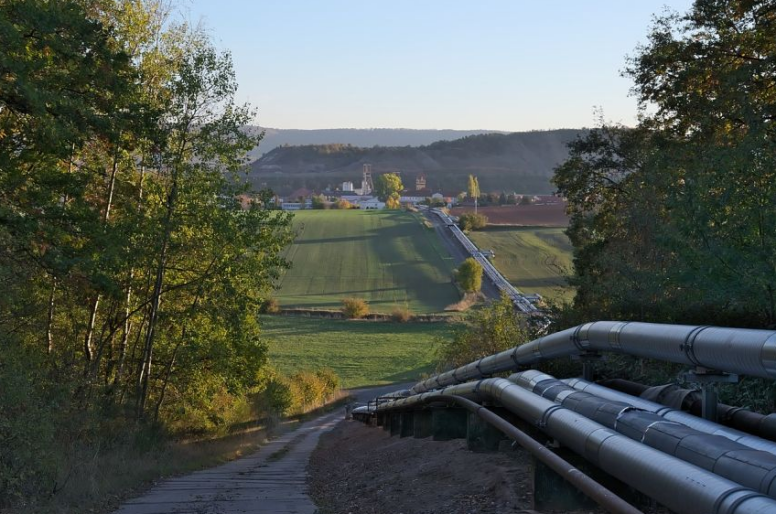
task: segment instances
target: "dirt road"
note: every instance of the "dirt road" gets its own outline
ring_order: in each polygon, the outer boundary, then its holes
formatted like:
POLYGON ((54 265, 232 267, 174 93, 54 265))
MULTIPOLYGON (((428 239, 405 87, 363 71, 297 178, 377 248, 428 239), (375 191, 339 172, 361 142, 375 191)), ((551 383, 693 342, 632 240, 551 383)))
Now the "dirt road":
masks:
MULTIPOLYGON (((339 410, 308 422, 272 441, 253 454, 218 467, 201 471, 185 476, 166 480, 142 496, 126 502, 114 514, 313 514, 317 509, 308 495, 306 470, 310 455, 317 445, 320 435, 333 428, 344 416, 344 410, 339 410)), ((370 389, 351 391, 358 401, 365 401, 381 394, 406 387, 406 384, 370 389)))

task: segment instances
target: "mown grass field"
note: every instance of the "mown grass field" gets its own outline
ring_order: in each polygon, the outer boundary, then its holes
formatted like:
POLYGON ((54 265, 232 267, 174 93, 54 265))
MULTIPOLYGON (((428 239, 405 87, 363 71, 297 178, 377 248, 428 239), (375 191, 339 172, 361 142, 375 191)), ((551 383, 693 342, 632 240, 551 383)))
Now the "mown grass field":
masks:
POLYGON ((445 307, 459 300, 458 294, 451 282, 452 260, 442 248, 434 231, 425 227, 417 216, 411 213, 394 211, 317 210, 296 212, 294 224, 298 237, 285 256, 293 265, 280 279, 280 290, 275 294, 282 307, 339 309, 344 297, 358 297, 368 301, 373 312, 389 312, 398 307, 406 307, 415 313, 431 313, 443 311, 445 307))
POLYGON ((532 227, 489 228, 483 231, 472 231, 469 236, 481 250, 491 249, 495 252, 494 265, 509 281, 524 293, 538 293, 547 298, 570 300, 573 296, 573 291, 566 283, 564 276, 570 274, 572 267, 572 246, 562 228, 532 227))
POLYGON ((261 316, 264 338, 269 341, 269 353, 272 363, 282 372, 289 374, 303 369, 312 370, 328 367, 336 371, 343 381, 343 387, 348 388, 417 380, 421 374, 432 371, 434 354, 433 342, 436 337, 449 338, 456 326, 451 323, 396 323, 322 319, 294 316, 261 316))

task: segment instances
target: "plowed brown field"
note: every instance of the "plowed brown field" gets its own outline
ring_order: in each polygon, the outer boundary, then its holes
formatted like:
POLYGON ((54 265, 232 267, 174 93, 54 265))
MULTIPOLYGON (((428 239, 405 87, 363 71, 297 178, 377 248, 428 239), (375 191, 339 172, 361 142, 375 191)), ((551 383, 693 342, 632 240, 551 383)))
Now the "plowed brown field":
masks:
MULTIPOLYGON (((500 225, 537 226, 556 227, 568 227, 568 217, 565 212, 566 205, 565 201, 553 204, 491 206, 478 208, 478 212, 487 216, 489 224, 500 225)), ((465 212, 474 212, 473 206, 452 208, 452 214, 458 216, 465 212)))

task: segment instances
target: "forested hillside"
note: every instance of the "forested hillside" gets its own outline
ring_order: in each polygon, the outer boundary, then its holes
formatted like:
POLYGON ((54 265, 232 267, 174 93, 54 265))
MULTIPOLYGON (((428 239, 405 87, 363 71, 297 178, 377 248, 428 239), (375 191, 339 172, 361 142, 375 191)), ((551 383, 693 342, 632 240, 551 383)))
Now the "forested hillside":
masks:
POLYGON ((550 182, 552 170, 568 156, 567 143, 585 131, 568 129, 507 134, 490 134, 474 135, 451 141, 442 141, 419 147, 374 147, 368 148, 342 144, 312 145, 277 147, 252 164, 250 178, 257 185, 267 185, 282 193, 301 187, 319 189, 348 180, 359 183, 363 163, 370 163, 374 173, 399 172, 411 174, 425 173, 429 188, 465 190, 469 173, 477 174, 483 191, 511 190, 527 193, 550 193, 554 189, 550 182))
POLYGON ((346 128, 334 129, 285 129, 250 127, 253 133, 264 133, 261 144, 248 153, 252 159, 256 159, 280 146, 298 146, 311 145, 342 144, 362 147, 385 146, 423 146, 439 141, 449 141, 469 136, 490 133, 504 133, 499 131, 487 130, 455 130, 392 129, 381 128, 361 129, 350 129, 346 128))

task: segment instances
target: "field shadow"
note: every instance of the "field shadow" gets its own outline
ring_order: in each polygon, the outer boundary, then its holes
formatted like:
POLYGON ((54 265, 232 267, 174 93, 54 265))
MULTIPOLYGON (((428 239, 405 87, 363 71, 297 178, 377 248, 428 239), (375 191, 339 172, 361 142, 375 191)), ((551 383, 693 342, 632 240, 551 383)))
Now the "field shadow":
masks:
POLYGON ((361 241, 375 237, 377 235, 368 235, 364 236, 353 236, 337 237, 325 238, 313 239, 299 240, 295 241, 295 244, 300 245, 313 244, 336 243, 340 243, 348 241, 361 241))

